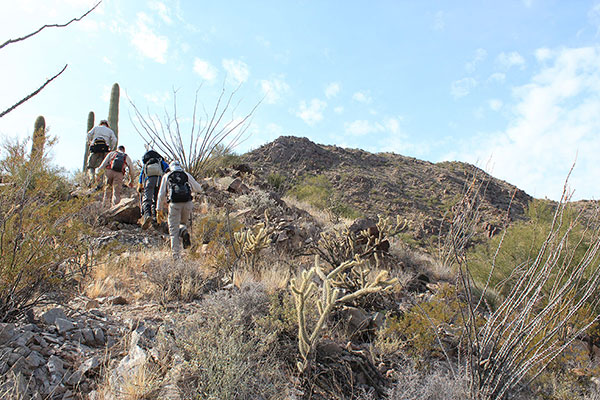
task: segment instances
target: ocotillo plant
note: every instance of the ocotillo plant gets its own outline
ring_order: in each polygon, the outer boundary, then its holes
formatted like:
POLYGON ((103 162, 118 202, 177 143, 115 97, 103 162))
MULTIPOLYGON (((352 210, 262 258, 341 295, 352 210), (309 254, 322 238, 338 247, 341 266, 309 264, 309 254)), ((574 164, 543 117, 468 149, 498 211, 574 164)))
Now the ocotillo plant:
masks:
POLYGON ((94 125, 94 112, 90 111, 88 115, 87 124, 87 128, 85 136, 85 148, 84 153, 83 168, 83 172, 86 172, 88 158, 89 156, 89 144, 87 139, 87 135, 90 130, 93 129, 94 125))
POLYGON ((119 103, 119 94, 120 92, 118 83, 114 83, 112 87, 109 108, 108 121, 111 128, 114 132, 118 143, 118 125, 119 103))
POLYGON ((34 130, 32 138, 32 148, 30 157, 30 161, 42 159, 44 150, 45 138, 46 127, 45 120, 43 116, 38 116, 35 121, 34 126, 34 130))

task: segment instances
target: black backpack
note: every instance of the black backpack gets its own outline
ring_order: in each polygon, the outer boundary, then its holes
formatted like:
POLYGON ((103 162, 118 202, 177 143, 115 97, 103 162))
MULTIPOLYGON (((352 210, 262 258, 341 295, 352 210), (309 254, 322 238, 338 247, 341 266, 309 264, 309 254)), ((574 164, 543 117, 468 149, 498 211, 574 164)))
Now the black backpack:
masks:
POLYGON ((188 180, 187 174, 183 171, 175 171, 170 173, 168 177, 169 189, 169 202, 178 203, 192 201, 192 191, 190 186, 188 180))
POLYGON ((105 153, 109 152, 109 148, 104 139, 100 138, 97 138, 90 147, 89 150, 92 153, 105 153))
POLYGON ((124 173, 125 169, 126 161, 126 154, 121 152, 117 152, 117 153, 113 158, 110 164, 110 168, 111 170, 124 173))

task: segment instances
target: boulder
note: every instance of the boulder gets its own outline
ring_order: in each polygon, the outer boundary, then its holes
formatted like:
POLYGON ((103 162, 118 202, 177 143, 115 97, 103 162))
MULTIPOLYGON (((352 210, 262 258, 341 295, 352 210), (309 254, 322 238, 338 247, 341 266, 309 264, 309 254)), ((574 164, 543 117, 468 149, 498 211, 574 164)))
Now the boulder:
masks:
POLYGON ((137 198, 126 198, 121 200, 121 202, 113 206, 109 209, 101 214, 100 218, 104 223, 117 222, 132 224, 136 224, 141 215, 140 205, 137 198))

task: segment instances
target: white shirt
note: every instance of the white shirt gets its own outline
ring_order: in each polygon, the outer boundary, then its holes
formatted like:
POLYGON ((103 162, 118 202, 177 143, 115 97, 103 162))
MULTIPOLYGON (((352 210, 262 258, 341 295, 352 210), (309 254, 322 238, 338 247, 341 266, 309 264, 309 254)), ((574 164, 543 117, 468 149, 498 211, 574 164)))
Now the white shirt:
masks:
POLYGON ((90 146, 95 140, 100 138, 104 140, 112 151, 117 145, 117 139, 115 134, 114 134, 113 130, 103 125, 98 125, 88 132, 87 139, 90 146))

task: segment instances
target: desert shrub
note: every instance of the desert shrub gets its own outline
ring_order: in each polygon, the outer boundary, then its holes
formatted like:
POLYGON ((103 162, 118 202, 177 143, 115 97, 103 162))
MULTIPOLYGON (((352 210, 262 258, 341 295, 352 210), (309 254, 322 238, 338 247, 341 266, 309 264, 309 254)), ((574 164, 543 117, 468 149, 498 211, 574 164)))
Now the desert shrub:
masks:
POLYGON ((325 175, 313 175, 311 176, 306 176, 301 183, 294 185, 287 194, 295 197, 299 200, 304 201, 317 208, 324 209, 329 206, 329 200, 332 194, 331 184, 325 175))
POLYGON ((377 334, 376 345, 382 353, 392 353, 402 349, 407 354, 416 359, 426 360, 433 358, 445 360, 447 356, 456 356, 459 350, 457 346, 463 332, 462 325, 462 318, 460 310, 465 304, 460 304, 461 300, 457 295, 455 287, 448 284, 442 284, 437 293, 426 302, 412 305, 402 316, 392 316, 386 320, 386 324, 377 334))
POLYGON ((259 286, 244 287, 239 293, 218 292, 207 297, 201 304, 201 311, 187 319, 187 321, 177 328, 176 336, 179 347, 183 349, 186 362, 185 370, 189 377, 184 389, 184 398, 229 399, 247 399, 259 396, 265 399, 275 399, 284 398, 285 386, 285 377, 281 368, 281 363, 273 354, 276 336, 256 329, 256 320, 265 316, 268 311, 269 299, 259 286))
POLYGON ((168 258, 160 260, 151 260, 146 267, 148 280, 156 286, 156 290, 153 291, 160 301, 164 303, 171 301, 179 301, 190 302, 201 297, 205 290, 207 280, 199 262, 175 260, 168 258))
POLYGON ((406 362, 393 376, 395 383, 388 393, 388 400, 463 400, 469 398, 468 383, 468 378, 466 374, 461 373, 454 375, 445 369, 440 367, 435 368, 429 371, 418 370, 411 362, 406 362))
POLYGON ((82 238, 88 228, 77 213, 85 206, 85 201, 68 198, 70 186, 66 178, 57 170, 51 167, 45 159, 28 160, 24 143, 16 143, 4 144, 3 156, 0 160, 0 172, 3 184, 0 189, 0 321, 13 320, 21 315, 50 293, 58 293, 77 269, 86 268, 85 261, 80 257, 87 253, 87 243, 82 238))
POLYGON ((275 172, 270 174, 267 177, 267 182, 274 190, 275 191, 279 193, 282 193, 286 187, 286 182, 287 178, 282 174, 275 172))
POLYGON ((207 176, 214 176, 219 169, 231 167, 232 166, 240 161, 240 156, 235 153, 232 148, 226 146, 221 143, 214 148, 212 150, 205 163, 206 163, 204 174, 207 176))
POLYGON ((250 209, 252 212, 252 214, 264 214, 266 210, 271 210, 278 207, 276 201, 269 196, 269 193, 261 190, 254 190, 249 193, 238 197, 235 199, 235 203, 238 208, 243 209, 250 209))
MULTIPOLYGON (((529 268, 536 258, 543 246, 551 229, 556 205, 549 201, 535 199, 529 205, 526 215, 529 220, 519 221, 507 228, 505 236, 497 235, 492 239, 471 249, 468 254, 471 274, 476 283, 484 285, 489 277, 489 286, 494 287, 499 294, 504 295, 508 294, 521 273, 529 268), (494 261, 492 274, 489 276, 491 260, 494 261)), ((577 219, 577 212, 573 205, 566 205, 561 225, 558 233, 563 236, 572 223, 565 246, 575 249, 571 262, 575 264, 580 261, 588 249, 592 232, 587 230, 585 225, 586 221, 577 219)), ((558 261, 563 263, 566 259, 567 254, 563 253, 558 261)))

